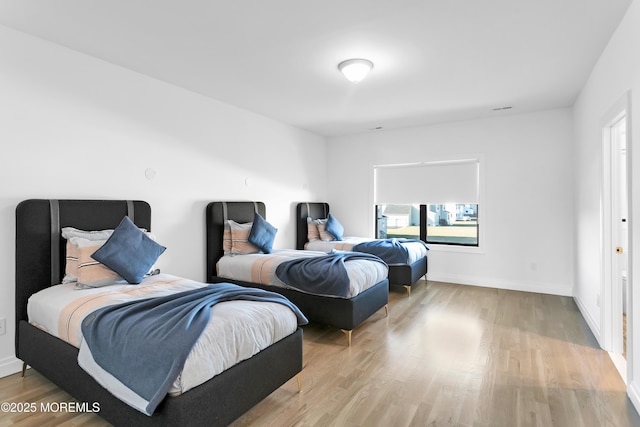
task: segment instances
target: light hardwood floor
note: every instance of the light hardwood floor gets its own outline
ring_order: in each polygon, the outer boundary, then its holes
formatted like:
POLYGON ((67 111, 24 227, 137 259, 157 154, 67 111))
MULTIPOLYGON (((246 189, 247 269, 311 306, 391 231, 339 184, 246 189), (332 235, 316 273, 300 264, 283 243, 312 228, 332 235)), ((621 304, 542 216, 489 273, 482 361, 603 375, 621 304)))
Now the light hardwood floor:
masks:
MULTIPOLYGON (((606 353, 600 349, 571 298, 449 284, 429 281, 427 285, 416 286, 409 298, 402 289, 391 291, 389 318, 382 310, 353 332, 353 347, 346 347, 344 334, 334 329, 313 324, 305 327, 303 390, 298 394, 296 380, 292 379, 236 421, 232 426, 468 426, 488 427, 515 426, 617 426, 640 426, 640 418, 627 397, 624 384, 606 353)), ((70 402, 71 398, 31 369, 24 380, 17 374, 0 380, 0 402, 70 402)), ((0 414, 0 426, 12 425, 21 426, 68 425, 100 426, 108 425, 95 414, 41 413, 33 414, 0 414)))

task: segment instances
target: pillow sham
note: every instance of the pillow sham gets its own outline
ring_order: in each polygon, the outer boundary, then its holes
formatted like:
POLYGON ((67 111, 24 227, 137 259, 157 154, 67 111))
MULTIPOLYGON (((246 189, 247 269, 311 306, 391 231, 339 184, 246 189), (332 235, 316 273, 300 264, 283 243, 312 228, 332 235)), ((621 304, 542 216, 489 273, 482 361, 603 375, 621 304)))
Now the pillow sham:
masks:
POLYGON ((67 240, 66 249, 66 255, 65 274, 62 283, 72 283, 77 282, 78 278, 77 276, 78 260, 79 256, 77 244, 71 243, 71 238, 78 238, 90 241, 96 241, 102 244, 108 239, 113 232, 112 229, 93 231, 88 231, 77 229, 73 227, 63 227, 61 230, 61 236, 67 240))
POLYGON ((344 227, 342 225, 330 212, 328 215, 325 231, 330 234, 335 238, 333 239, 339 241, 343 240, 344 227))
POLYGON ((271 253, 273 244, 277 231, 278 230, 265 220, 260 214, 256 212, 254 218, 253 223, 248 238, 248 242, 259 248, 263 252, 267 254, 271 253))
POLYGON ((335 240, 334 236, 327 232, 326 229, 326 222, 318 224, 318 229, 320 236, 320 240, 327 242, 335 240))
POLYGON ((120 275, 130 284, 138 284, 150 270, 153 265, 166 248, 153 240, 137 227, 129 218, 125 216, 109 238, 99 249, 94 252, 93 258, 111 269, 120 275))
POLYGON ((223 237, 223 245, 224 253, 228 255, 235 255, 256 253, 260 252, 259 248, 249 242, 248 238, 254 222, 242 223, 238 223, 232 220, 227 220, 225 227, 225 234, 223 237))
POLYGON ((308 241, 321 240, 327 242, 337 240, 333 235, 326 231, 326 227, 328 218, 319 219, 315 219, 307 218, 308 228, 308 241))
POLYGON ((307 240, 310 242, 320 240, 320 235, 318 229, 317 223, 311 217, 307 217, 307 221, 308 231, 307 240))
POLYGON ((67 243, 67 269, 71 269, 75 265, 73 272, 64 277, 68 280, 62 283, 76 283, 76 289, 84 289, 101 287, 116 284, 123 284, 127 282, 119 275, 96 260, 92 257, 93 253, 105 243, 105 240, 91 240, 78 237, 70 237, 67 243), (70 281, 71 276, 76 280, 70 281))
POLYGON ((319 238, 321 240, 327 242, 336 240, 334 236, 326 231, 326 225, 328 220, 329 219, 325 218, 323 219, 317 219, 313 221, 317 224, 316 225, 318 230, 319 238))

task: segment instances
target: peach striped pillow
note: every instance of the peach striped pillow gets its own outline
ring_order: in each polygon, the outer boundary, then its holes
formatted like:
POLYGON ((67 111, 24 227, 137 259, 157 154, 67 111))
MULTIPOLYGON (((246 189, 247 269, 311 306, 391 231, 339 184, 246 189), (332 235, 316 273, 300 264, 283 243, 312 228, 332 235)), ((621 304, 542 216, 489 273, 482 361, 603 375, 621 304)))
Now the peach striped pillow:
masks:
POLYGON ((225 231, 223 237, 223 249, 225 253, 233 255, 258 253, 261 251, 257 247, 248 241, 248 238, 253 224, 252 222, 246 223, 238 223, 232 220, 227 220, 228 230, 225 224, 225 231))
POLYGON ((103 245, 107 241, 99 240, 94 241, 78 237, 73 237, 68 240, 67 247, 67 268, 71 269, 75 263, 76 268, 75 273, 77 280, 76 288, 81 289, 106 286, 111 284, 126 283, 124 279, 115 272, 92 258, 93 253, 103 245))

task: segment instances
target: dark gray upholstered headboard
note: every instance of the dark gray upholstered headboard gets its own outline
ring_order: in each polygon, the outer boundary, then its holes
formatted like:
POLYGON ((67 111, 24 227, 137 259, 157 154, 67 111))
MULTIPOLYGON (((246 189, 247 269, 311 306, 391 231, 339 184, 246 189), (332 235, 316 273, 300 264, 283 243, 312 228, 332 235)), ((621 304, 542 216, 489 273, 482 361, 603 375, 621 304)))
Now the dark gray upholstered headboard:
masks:
POLYGON ((206 278, 207 282, 211 282, 213 277, 217 277, 216 264, 224 254, 223 247, 224 221, 229 220, 233 220, 239 223, 253 222, 256 210, 266 220, 266 210, 264 202, 255 202, 234 201, 230 202, 212 202, 207 205, 206 210, 206 278))
POLYGON ((327 218, 329 211, 329 203, 307 202, 298 203, 296 209, 296 249, 302 250, 307 242, 308 241, 307 236, 308 236, 307 229, 307 217, 311 217, 312 219, 327 218))
MULTIPOLYGON (((27 301, 32 294, 49 286, 61 283, 65 268, 66 242, 60 235, 60 228, 69 226, 85 230, 114 229, 127 214, 139 227, 151 230, 151 208, 145 201, 107 200, 63 200, 31 199, 20 202, 16 209, 16 270, 15 274, 16 292, 16 328, 21 320, 27 320, 27 301)), ((16 329, 16 343, 19 337, 16 329)))

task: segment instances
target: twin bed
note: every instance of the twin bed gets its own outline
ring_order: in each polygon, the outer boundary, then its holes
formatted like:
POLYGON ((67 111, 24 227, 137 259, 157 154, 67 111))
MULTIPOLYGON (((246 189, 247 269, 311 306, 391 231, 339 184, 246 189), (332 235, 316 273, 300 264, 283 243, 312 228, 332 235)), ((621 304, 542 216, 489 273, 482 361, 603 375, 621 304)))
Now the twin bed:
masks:
MULTIPOLYGON (((150 416, 117 398, 78 364, 78 327, 64 328, 75 317, 81 320, 89 312, 88 307, 104 306, 111 300, 119 302, 130 299, 133 293, 145 293, 150 296, 212 286, 164 274, 144 278, 139 285, 119 284, 102 288, 76 290, 73 283, 61 284, 66 269, 67 243, 61 235, 61 229, 69 226, 84 230, 115 229, 125 216, 138 227, 151 230, 151 208, 143 201, 57 200, 25 200, 18 205, 16 211, 16 356, 24 362, 23 374, 28 364, 81 402, 100 406, 100 416, 115 425, 196 425, 219 426, 227 425, 282 385, 302 371, 302 329, 291 323, 276 336, 264 340, 260 348, 249 351, 250 356, 221 371, 211 378, 187 379, 199 373, 206 362, 198 362, 187 372, 187 364, 179 377, 184 384, 172 384, 171 395, 162 396, 159 404, 150 416), (57 312, 45 312, 57 301, 63 301, 57 312), (70 296, 81 298, 79 302, 66 300, 70 296)), ((241 316, 251 307, 270 310, 277 305, 269 302, 231 301, 215 305, 211 311, 215 319, 225 319, 227 315, 234 321, 245 321, 241 316)), ((253 336, 244 341, 255 345, 253 336)))
POLYGON ((313 253, 305 251, 276 251, 270 254, 250 254, 234 255, 224 250, 225 226, 230 220, 242 225, 253 222, 257 212, 264 219, 266 210, 263 202, 211 202, 206 207, 206 253, 206 280, 212 283, 227 282, 274 291, 285 296, 297 306, 309 320, 338 328, 345 333, 349 346, 353 330, 383 307, 388 314, 388 285, 386 264, 383 269, 380 262, 362 261, 364 268, 352 274, 364 278, 356 290, 345 296, 320 295, 282 284, 275 278, 274 269, 283 262, 289 259, 327 255, 321 252, 313 253))
MULTIPOLYGON (((329 250, 333 248, 339 250, 352 250, 355 245, 375 239, 350 238, 346 237, 341 241, 318 238, 311 242, 309 228, 311 221, 326 221, 330 212, 328 203, 298 203, 296 209, 296 249, 329 250)), ((404 286, 410 296, 412 286, 427 274, 428 266, 427 250, 425 245, 420 242, 401 243, 407 250, 407 257, 399 262, 395 259, 393 263, 385 259, 389 267, 388 279, 390 284, 404 286)))

